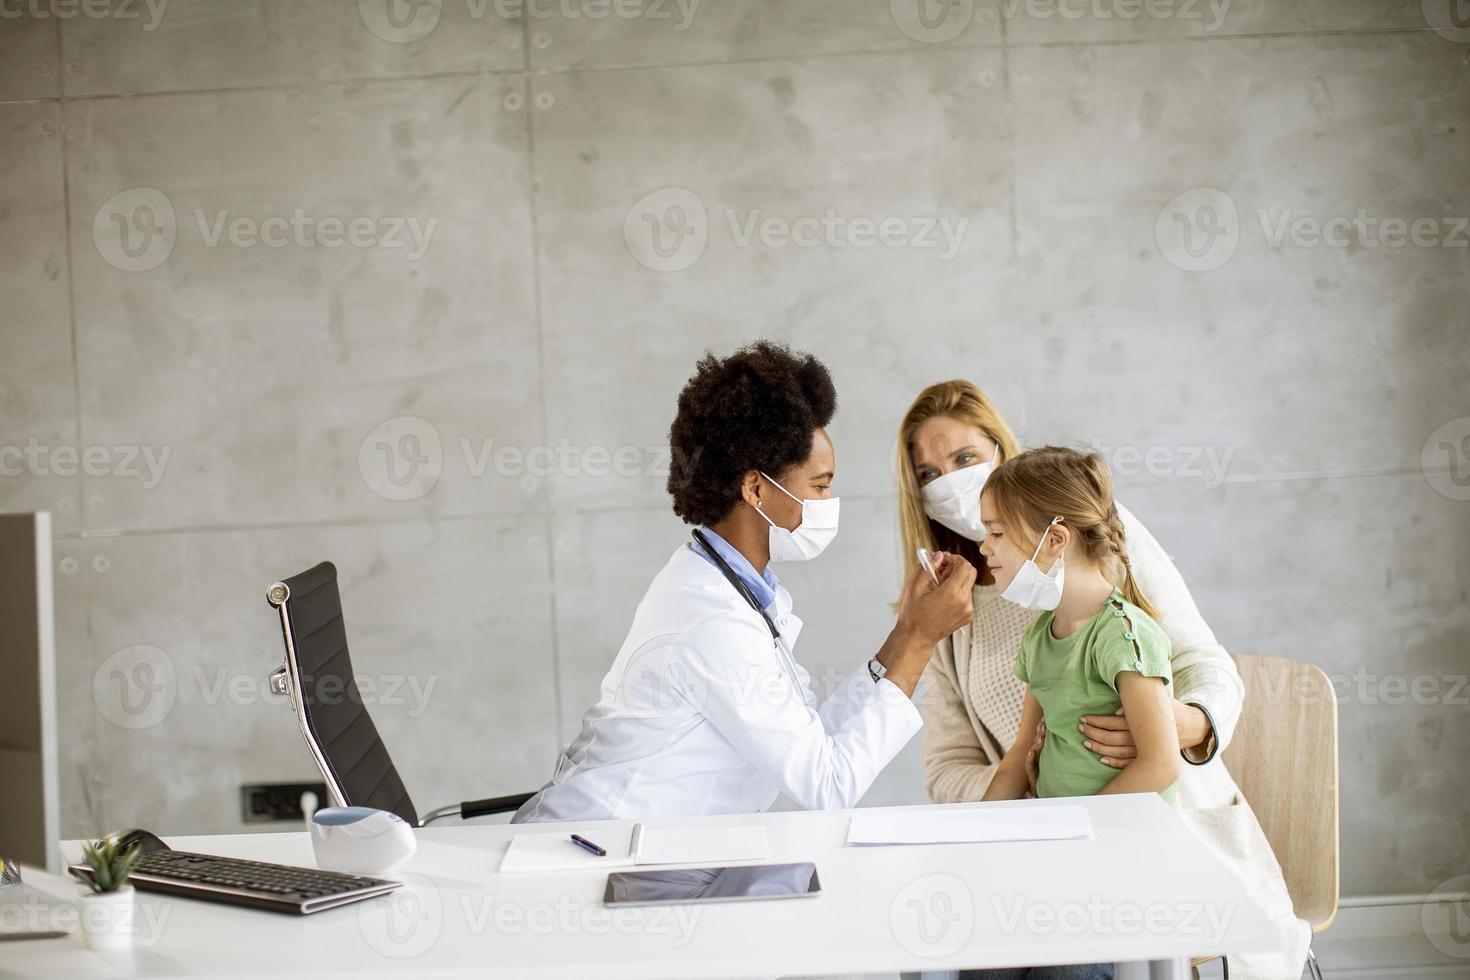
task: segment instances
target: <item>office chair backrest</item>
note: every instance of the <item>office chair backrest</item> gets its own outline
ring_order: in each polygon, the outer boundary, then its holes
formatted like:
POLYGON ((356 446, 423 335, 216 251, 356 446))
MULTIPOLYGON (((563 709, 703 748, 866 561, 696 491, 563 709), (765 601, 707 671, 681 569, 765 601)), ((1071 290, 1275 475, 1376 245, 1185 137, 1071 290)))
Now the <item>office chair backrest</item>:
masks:
POLYGON ((1234 657, 1245 686, 1245 706, 1231 742, 1222 757, 1256 816, 1280 864, 1297 914, 1319 932, 1330 924, 1338 909, 1339 859, 1338 831, 1339 797, 1337 710, 1334 690, 1327 675, 1314 665, 1282 658, 1238 655, 1234 657))
POLYGON ((273 584, 267 592, 268 601, 279 611, 285 645, 289 692, 305 739, 337 804, 389 810, 415 826, 418 815, 368 712, 356 684, 349 654, 335 566, 326 561, 293 577, 273 584))

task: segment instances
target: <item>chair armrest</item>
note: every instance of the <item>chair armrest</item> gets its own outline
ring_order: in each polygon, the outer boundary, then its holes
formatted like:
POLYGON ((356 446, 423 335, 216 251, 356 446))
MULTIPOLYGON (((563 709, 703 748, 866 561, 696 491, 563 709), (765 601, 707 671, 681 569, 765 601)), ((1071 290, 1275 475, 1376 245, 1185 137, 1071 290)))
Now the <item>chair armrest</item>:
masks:
POLYGON ((465 820, 490 814, 516 811, 536 794, 529 792, 465 802, 436 809, 420 819, 418 826, 425 827, 434 821, 451 816, 458 816, 465 820))

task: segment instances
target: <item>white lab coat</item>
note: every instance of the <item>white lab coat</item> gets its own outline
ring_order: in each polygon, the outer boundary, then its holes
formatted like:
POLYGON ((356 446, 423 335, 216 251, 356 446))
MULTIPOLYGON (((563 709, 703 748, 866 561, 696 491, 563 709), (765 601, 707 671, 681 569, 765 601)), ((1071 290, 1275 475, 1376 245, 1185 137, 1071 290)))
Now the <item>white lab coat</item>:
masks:
POLYGON ((775 642, 764 620, 709 561, 686 545, 679 548, 652 582, 636 611, 631 629, 603 682, 599 702, 584 715, 581 732, 560 756, 553 779, 515 814, 514 822, 583 819, 614 819, 757 812, 770 806, 781 792, 808 810, 854 807, 881 771, 922 726, 921 715, 910 698, 888 680, 873 683, 864 660, 826 701, 818 705, 807 671, 795 662, 791 652, 802 626, 788 592, 780 587, 769 611, 782 636, 775 642))

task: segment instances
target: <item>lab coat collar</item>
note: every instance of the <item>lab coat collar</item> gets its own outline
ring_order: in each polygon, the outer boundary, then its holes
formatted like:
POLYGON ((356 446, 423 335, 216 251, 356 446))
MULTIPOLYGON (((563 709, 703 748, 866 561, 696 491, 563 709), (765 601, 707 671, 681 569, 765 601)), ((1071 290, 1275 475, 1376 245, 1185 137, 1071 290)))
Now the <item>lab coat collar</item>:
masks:
MULTIPOLYGON (((706 538, 715 552, 729 565, 739 579, 743 582, 765 609, 770 608, 780 587, 780 581, 768 564, 764 572, 758 572, 747 558, 720 535, 707 526, 702 526, 698 529, 706 538)), ((695 541, 688 546, 708 562, 715 563, 695 541)))

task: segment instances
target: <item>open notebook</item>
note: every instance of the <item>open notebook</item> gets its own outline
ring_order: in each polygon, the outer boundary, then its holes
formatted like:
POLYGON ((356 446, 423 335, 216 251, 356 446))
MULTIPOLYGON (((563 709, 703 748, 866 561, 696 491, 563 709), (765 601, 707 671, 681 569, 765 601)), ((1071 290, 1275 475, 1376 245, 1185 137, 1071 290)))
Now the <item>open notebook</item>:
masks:
POLYGON ((583 849, 571 841, 568 830, 516 834, 499 867, 500 872, 560 871, 583 869, 613 869, 643 865, 700 864, 710 866, 744 862, 769 860, 769 845, 765 827, 758 825, 696 828, 653 828, 640 823, 603 829, 587 836, 607 851, 607 857, 600 857, 583 849))

